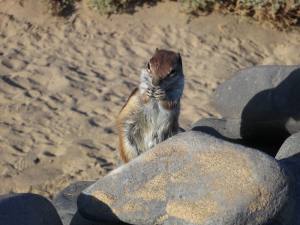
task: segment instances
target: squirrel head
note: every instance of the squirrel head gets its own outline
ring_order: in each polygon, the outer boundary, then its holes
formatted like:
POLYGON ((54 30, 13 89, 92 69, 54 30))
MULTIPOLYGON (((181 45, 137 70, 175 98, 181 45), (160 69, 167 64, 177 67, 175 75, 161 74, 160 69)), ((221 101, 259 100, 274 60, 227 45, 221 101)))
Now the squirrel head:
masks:
POLYGON ((147 64, 147 65, 146 69, 149 74, 151 78, 152 84, 154 86, 168 86, 167 84, 171 82, 169 81, 177 80, 179 76, 183 76, 182 65, 182 61, 180 53, 178 53, 168 50, 160 49, 156 49, 156 51, 147 64))

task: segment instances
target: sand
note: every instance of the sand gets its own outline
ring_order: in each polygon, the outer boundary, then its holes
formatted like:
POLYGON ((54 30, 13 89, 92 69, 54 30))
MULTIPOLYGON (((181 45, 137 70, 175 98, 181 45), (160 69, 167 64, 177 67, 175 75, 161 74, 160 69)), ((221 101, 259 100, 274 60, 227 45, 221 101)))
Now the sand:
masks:
POLYGON ((267 25, 262 25, 248 18, 217 14, 196 18, 191 18, 180 11, 177 3, 173 2, 160 3, 152 7, 144 6, 132 14, 114 15, 110 17, 102 16, 90 11, 85 3, 79 4, 76 13, 67 18, 56 18, 50 15, 42 1, 28 0, 21 1, 13 0, 0 0, 0 181, 0 194, 11 192, 31 192, 38 193, 50 198, 70 183, 79 180, 96 180, 118 166, 120 162, 117 148, 117 137, 115 123, 116 116, 132 90, 139 83, 139 72, 156 48, 164 48, 178 51, 182 54, 186 82, 182 104, 180 123, 183 128, 187 128, 198 119, 206 117, 219 116, 210 103, 211 96, 218 84, 233 76, 234 72, 246 67, 263 64, 299 64, 300 54, 300 31, 299 27, 287 32, 276 31, 267 25))

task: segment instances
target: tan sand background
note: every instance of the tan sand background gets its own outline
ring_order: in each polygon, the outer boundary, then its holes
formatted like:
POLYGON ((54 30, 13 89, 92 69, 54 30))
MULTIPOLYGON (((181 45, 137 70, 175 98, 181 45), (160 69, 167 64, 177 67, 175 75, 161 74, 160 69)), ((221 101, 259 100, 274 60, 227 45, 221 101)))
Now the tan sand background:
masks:
POLYGON ((75 14, 68 19, 51 17, 42 1, 30 0, 23 1, 11 0, 0 0, 0 190, 0 194, 11 192, 35 192, 51 198, 60 190, 72 182, 79 180, 92 180, 100 178, 119 164, 115 123, 115 118, 134 86, 138 84, 140 69, 144 66, 156 47, 176 50, 181 53, 186 77, 186 85, 182 101, 181 126, 186 129, 195 121, 204 117, 219 116, 208 103, 213 91, 220 83, 229 78, 239 69, 259 64, 300 64, 300 31, 299 27, 287 32, 276 31, 267 25, 262 25, 248 18, 213 14, 206 17, 192 18, 181 12, 177 3, 173 2, 160 3, 153 7, 145 6, 133 14, 112 15, 111 17, 101 16, 89 9, 85 3, 80 4, 75 14))

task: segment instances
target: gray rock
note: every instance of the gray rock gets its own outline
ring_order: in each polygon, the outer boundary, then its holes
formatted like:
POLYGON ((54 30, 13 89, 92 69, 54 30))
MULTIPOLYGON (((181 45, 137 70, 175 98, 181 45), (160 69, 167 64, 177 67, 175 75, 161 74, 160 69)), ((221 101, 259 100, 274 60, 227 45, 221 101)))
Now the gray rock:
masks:
POLYGON ((287 139, 283 144, 279 150, 276 156, 276 160, 277 158, 278 160, 291 157, 297 154, 300 154, 300 132, 299 132, 295 134, 294 134, 287 139))
POLYGON ((240 127, 234 133, 240 134, 242 138, 270 137, 274 139, 281 138, 285 138, 290 134, 300 131, 300 66, 257 66, 240 71, 231 79, 223 83, 217 88, 214 99, 214 104, 217 110, 221 113, 223 117, 229 119, 240 120, 240 127))
POLYGON ((81 216, 77 211, 77 200, 78 196, 82 190, 93 184, 96 181, 80 181, 70 185, 63 190, 54 198, 53 203, 59 214, 63 223, 63 225, 100 225, 100 224, 94 221, 89 220, 81 216))
POLYGON ((63 225, 55 209, 51 203, 45 198, 41 196, 34 194, 28 193, 23 194, 14 194, 4 195, 0 196, 0 224, 3 225, 63 225))
POLYGON ((280 215, 280 221, 283 221, 282 225, 300 225, 300 153, 297 154, 288 158, 282 159, 279 162, 280 164, 285 170, 289 175, 290 183, 290 191, 289 198, 288 203, 289 201, 288 209, 284 210, 280 215))
POLYGON ((296 133, 287 139, 282 146, 276 156, 279 161, 279 163, 285 170, 289 176, 291 185, 290 186, 289 207, 291 209, 284 211, 281 215, 281 221, 284 221, 283 225, 300 225, 300 133, 296 133), (290 222, 288 218, 293 218, 290 222))
POLYGON ((70 185, 67 187, 62 191, 54 198, 53 203, 57 210, 62 220, 63 224, 64 225, 113 225, 108 223, 90 220, 84 217, 78 212, 77 205, 77 199, 82 190, 88 187, 94 183, 96 182, 94 181, 80 181, 70 185))
POLYGON ((146 225, 160 224, 165 225, 177 224, 192 225, 226 225, 255 225, 267 223, 280 212, 281 208, 286 207, 289 187, 288 180, 275 159, 261 152, 235 144, 230 143, 196 131, 189 131, 172 137, 158 145, 153 149, 141 155, 127 164, 118 168, 83 191, 78 200, 78 210, 86 216, 99 220, 106 219, 108 214, 113 214, 114 218, 131 224, 146 225))
POLYGON ((250 141, 242 138, 239 132, 241 123, 240 120, 228 119, 206 118, 199 120, 191 126, 191 130, 196 131, 200 131, 204 133, 208 134, 223 140, 238 144, 245 145, 243 146, 254 148, 264 152, 272 156, 275 156, 279 149, 282 144, 282 140, 261 140, 257 141, 253 140, 250 141))
POLYGON ((206 119, 201 119, 196 122, 191 126, 191 130, 200 131, 225 140, 237 140, 242 139, 242 138, 239 131, 240 127, 240 120, 216 119, 218 118, 204 118, 206 119))

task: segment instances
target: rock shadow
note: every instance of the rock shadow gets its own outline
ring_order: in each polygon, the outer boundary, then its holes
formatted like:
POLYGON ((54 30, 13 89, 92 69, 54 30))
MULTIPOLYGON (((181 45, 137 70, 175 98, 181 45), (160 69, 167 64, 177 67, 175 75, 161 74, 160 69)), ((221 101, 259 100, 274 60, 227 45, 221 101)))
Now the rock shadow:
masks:
POLYGON ((74 215, 71 222, 70 221, 70 225, 126 225, 126 223, 118 222, 119 223, 104 222, 94 221, 88 220, 82 217, 82 215, 77 211, 74 215))
POLYGON ((126 13, 131 14, 133 14, 137 12, 136 7, 141 7, 145 5, 150 6, 148 7, 152 7, 156 5, 160 0, 143 0, 141 1, 137 0, 133 0, 135 1, 131 1, 124 7, 127 7, 122 10, 126 13))
MULTIPOLYGON (((294 70, 283 80, 275 87, 270 89, 266 89, 253 96, 244 107, 241 114, 241 118, 234 119, 230 118, 226 119, 216 119, 212 118, 208 119, 204 119, 199 121, 193 125, 192 130, 203 132, 226 141, 258 149, 272 156, 275 156, 286 138, 300 130, 300 69, 298 68, 294 70)), ((274 80, 270 82, 276 82, 274 80)))
MULTIPOLYGON (((288 75, 284 80, 280 82, 278 86, 274 88, 265 90, 258 93, 247 103, 242 112, 241 119, 240 134, 243 139, 255 143, 260 143, 277 146, 282 144, 284 140, 292 134, 300 130, 300 70, 298 67, 288 75)), ((275 155, 277 151, 272 154, 275 155)))
POLYGON ((300 225, 300 172, 299 174, 300 168, 300 153, 297 153, 289 157, 279 160, 279 163, 281 166, 287 173, 290 179, 290 198, 287 204, 293 208, 289 210, 291 214, 288 216, 293 219, 291 220, 293 221, 289 221, 289 224, 298 225, 300 225))
MULTIPOLYGON (((222 140, 230 142, 235 144, 239 144, 244 146, 257 149, 268 154, 272 156, 275 156, 277 152, 281 145, 281 141, 280 143, 271 143, 273 144, 267 143, 253 143, 252 141, 239 138, 230 138, 226 133, 227 131, 222 132, 221 130, 220 132, 220 128, 218 125, 214 127, 210 126, 203 125, 193 126, 192 130, 197 131, 199 131, 205 133, 222 140)), ((221 119, 220 122, 222 121, 221 119)))
MULTIPOLYGON (((89 219, 90 220, 97 221, 101 221, 101 223, 99 222, 99 225, 129 225, 131 224, 125 223, 118 218, 111 209, 108 205, 96 198, 90 195, 80 194, 77 201, 81 204, 77 204, 79 213, 85 218, 89 219)), ((71 225, 77 225, 72 223, 71 221, 71 225)))

